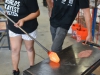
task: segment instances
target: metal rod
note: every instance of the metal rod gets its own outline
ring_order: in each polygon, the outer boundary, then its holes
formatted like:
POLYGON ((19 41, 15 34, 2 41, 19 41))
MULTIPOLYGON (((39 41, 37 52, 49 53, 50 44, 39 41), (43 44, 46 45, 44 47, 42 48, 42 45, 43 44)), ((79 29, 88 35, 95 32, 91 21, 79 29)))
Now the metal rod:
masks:
MULTIPOLYGON (((32 39, 41 47, 47 52, 49 52, 49 50, 42 45, 35 39, 31 36, 24 30, 19 26, 17 27, 21 30, 32 39)), ((0 10, 1 13, 8 19, 13 23, 15 24, 16 23, 3 12, 0 10)))
MULTIPOLYGON (((88 42, 85 44, 91 45, 96 47, 100 47, 100 45, 93 42, 88 42)), ((82 42, 85 43, 85 41, 82 42)))

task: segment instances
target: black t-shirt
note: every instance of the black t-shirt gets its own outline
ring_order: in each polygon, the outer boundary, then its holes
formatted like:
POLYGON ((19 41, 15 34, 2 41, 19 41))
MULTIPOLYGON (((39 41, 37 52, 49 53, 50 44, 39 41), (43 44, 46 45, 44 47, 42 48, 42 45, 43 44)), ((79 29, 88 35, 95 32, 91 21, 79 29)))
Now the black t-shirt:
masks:
POLYGON ((68 30, 70 26, 74 20, 80 8, 82 9, 85 8, 89 8, 89 0, 54 0, 54 7, 53 7, 51 16, 50 21, 51 26, 56 27, 54 28, 61 27, 68 30))
MULTIPOLYGON (((34 13, 39 10, 39 9, 38 5, 37 0, 5 0, 5 6, 6 12, 9 18, 10 17, 14 22, 18 22, 18 20, 23 18, 27 16, 31 13, 34 13)), ((28 33, 30 33, 36 29, 37 29, 38 24, 37 19, 36 17, 35 19, 33 19, 29 21, 24 22, 24 25, 20 28, 22 28, 28 33)), ((8 20, 8 28, 12 31, 19 34, 25 34, 18 28, 16 28, 12 22, 8 20)))

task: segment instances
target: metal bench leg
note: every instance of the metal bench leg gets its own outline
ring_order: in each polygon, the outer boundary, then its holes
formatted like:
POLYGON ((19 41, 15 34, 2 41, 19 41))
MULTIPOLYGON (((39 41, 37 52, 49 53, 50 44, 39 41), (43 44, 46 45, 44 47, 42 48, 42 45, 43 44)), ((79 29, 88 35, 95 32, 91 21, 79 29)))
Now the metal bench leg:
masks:
POLYGON ((9 50, 11 50, 10 43, 9 35, 7 23, 6 22, 7 34, 8 44, 9 50))

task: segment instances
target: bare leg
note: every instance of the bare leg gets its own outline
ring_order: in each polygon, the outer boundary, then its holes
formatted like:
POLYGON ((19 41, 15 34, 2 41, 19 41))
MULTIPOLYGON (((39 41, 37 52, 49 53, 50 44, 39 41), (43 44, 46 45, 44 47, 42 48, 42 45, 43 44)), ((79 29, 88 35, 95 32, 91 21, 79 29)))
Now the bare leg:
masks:
POLYGON ((20 58, 20 52, 22 41, 22 40, 21 36, 18 36, 14 37, 10 37, 11 48, 12 50, 12 56, 11 54, 12 59, 13 69, 17 71, 18 71, 18 66, 20 58))
POLYGON ((34 46, 34 41, 32 40, 24 40, 27 51, 30 63, 30 66, 33 66, 34 64, 35 55, 34 46))

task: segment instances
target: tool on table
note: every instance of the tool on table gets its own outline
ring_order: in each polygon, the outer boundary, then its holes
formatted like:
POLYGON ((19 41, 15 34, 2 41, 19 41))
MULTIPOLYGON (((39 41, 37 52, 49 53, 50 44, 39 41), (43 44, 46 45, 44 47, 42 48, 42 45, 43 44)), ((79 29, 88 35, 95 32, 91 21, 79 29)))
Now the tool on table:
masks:
MULTIPOLYGON (((47 52, 50 59, 52 61, 56 63, 57 63, 61 60, 60 59, 56 53, 51 51, 50 51, 42 45, 35 39, 31 36, 24 30, 19 26, 17 27, 21 30, 32 39, 41 47, 47 52)), ((1 14, 2 14, 14 24, 16 23, 4 13, 4 11, 0 6, 0 10, 1 14)))
MULTIPOLYGON (((88 42, 87 40, 86 44, 97 47, 100 47, 100 45, 93 42, 88 42)), ((85 43, 85 41, 82 42, 85 43)))
POLYGON ((68 63, 65 63, 65 65, 71 66, 75 66, 77 65, 70 62, 66 62, 68 63))

